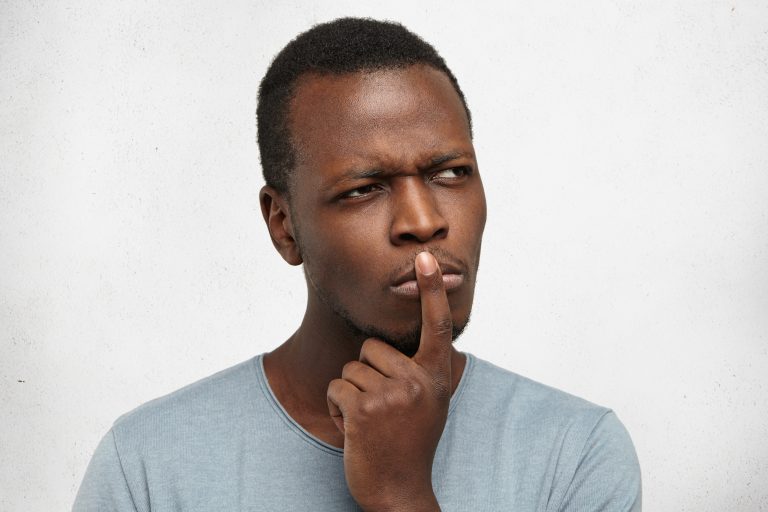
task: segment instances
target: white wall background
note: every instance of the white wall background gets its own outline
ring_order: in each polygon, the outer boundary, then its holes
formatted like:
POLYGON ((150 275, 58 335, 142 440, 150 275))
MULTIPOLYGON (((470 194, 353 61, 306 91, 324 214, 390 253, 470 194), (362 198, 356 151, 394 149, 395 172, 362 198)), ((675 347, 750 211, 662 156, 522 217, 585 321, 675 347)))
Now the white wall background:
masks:
POLYGON ((0 2, 0 511, 49 511, 69 508, 95 444, 118 415, 148 400, 275 346, 290 334, 303 313, 304 285, 300 270, 286 266, 270 246, 256 198, 261 183, 254 126, 255 89, 273 54, 300 30, 340 15, 365 15, 399 20, 437 46, 459 78, 475 115, 477 147, 489 199, 489 217, 473 322, 459 346, 500 365, 615 409, 633 435, 643 470, 646 511, 768 511, 768 8, 763 1, 419 2, 0 2))

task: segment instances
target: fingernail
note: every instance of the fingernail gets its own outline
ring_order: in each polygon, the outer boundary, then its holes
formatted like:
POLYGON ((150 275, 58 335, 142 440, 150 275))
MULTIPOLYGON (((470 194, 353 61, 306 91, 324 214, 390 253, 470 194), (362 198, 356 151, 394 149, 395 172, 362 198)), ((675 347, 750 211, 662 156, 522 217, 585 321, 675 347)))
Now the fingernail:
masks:
POLYGON ((417 255, 416 260, 420 270, 423 275, 428 276, 432 275, 437 269, 437 263, 434 257, 430 253, 423 251, 417 255))

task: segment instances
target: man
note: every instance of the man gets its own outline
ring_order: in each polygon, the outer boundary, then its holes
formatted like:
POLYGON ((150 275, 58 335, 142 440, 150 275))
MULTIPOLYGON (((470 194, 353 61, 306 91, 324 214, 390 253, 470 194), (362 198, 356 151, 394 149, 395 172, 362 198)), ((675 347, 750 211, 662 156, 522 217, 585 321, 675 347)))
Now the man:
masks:
POLYGON ((433 48, 398 24, 344 18, 304 32, 277 55, 261 84, 257 114, 260 150, 266 185, 260 193, 262 211, 275 248, 290 265, 304 264, 309 299, 302 323, 290 339, 274 350, 147 404, 120 418, 98 447, 79 492, 74 510, 164 511, 170 510, 515 510, 537 511, 640 510, 640 478, 636 455, 626 431, 612 412, 506 371, 457 350, 451 345, 469 320, 486 212, 484 193, 472 142, 470 114, 456 79, 433 48))

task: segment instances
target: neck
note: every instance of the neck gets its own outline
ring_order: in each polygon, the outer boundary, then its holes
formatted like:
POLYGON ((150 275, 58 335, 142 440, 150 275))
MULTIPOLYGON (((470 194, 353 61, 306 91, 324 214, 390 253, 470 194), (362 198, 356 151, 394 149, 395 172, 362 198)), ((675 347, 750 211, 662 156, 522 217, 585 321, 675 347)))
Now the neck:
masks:
MULTIPOLYGON (((299 328, 289 339, 264 358, 265 372, 271 388, 281 404, 295 420, 310 432, 327 441, 337 444, 330 438, 332 434, 338 433, 328 413, 326 394, 328 385, 332 380, 340 377, 345 363, 359 359, 360 349, 364 339, 352 331, 349 326, 310 290, 304 318, 299 328)), ((466 358, 453 348, 452 353, 452 391, 457 387, 463 371, 466 358)))
POLYGON ((322 412, 327 415, 326 392, 329 382, 341 376, 343 366, 348 362, 358 358, 362 340, 356 338, 341 318, 334 314, 329 308, 310 293, 304 317, 300 326, 289 339, 272 352, 266 355, 264 360, 267 376, 273 389, 281 400, 280 391, 288 392, 293 399, 299 399, 303 405, 322 412))

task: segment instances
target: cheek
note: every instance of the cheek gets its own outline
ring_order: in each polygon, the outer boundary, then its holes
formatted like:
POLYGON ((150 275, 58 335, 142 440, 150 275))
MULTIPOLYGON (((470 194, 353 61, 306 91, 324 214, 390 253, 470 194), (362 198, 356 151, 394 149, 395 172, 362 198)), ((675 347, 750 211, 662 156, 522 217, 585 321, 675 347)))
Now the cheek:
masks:
POLYGON ((450 214, 448 221, 456 241, 461 243, 462 248, 466 250, 473 246, 478 245, 484 230, 486 219, 486 210, 484 198, 481 193, 469 200, 461 201, 451 204, 449 208, 450 214))
MULTIPOLYGON (((486 210, 485 203, 481 195, 476 202, 474 202, 471 209, 465 209, 463 217, 459 220, 463 234, 463 240, 465 240, 469 248, 475 247, 477 249, 469 254, 476 260, 478 258, 483 234, 486 222, 486 210)), ((475 261, 476 265, 479 262, 475 261)))
POLYGON ((374 222, 354 222, 350 219, 340 223, 337 218, 316 217, 308 226, 302 226, 302 248, 304 252, 305 264, 318 284, 322 284, 324 288, 340 292, 365 287, 366 283, 375 280, 376 271, 381 269, 378 251, 380 247, 380 236, 374 222))

